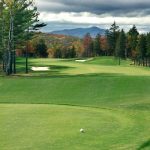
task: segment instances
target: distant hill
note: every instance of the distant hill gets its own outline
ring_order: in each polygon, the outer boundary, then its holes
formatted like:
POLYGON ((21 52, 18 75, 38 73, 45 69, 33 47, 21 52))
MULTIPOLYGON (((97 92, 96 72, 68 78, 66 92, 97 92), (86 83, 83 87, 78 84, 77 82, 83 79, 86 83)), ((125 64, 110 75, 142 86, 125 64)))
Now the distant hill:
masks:
POLYGON ((42 39, 44 39, 48 47, 49 48, 62 45, 63 46, 68 46, 68 47, 72 45, 72 43, 77 42, 75 41, 79 41, 81 40, 77 37, 70 36, 66 35, 59 34, 43 33, 39 32, 38 34, 37 32, 35 36, 37 40, 42 39))
POLYGON ((92 27, 88 28, 79 28, 71 29, 67 29, 56 31, 51 32, 51 34, 57 34, 61 35, 59 34, 65 35, 78 37, 83 38, 84 37, 86 33, 90 33, 92 37, 95 37, 98 33, 102 35, 106 34, 105 33, 105 30, 97 27, 92 27))

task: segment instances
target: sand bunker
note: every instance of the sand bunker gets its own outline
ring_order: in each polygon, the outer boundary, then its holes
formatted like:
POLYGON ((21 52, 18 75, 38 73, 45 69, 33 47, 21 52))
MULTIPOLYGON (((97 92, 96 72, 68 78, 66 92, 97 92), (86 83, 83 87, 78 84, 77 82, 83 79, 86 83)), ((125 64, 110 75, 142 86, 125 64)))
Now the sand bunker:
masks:
POLYGON ((31 70, 34 71, 46 71, 50 70, 49 67, 32 67, 31 70))
POLYGON ((74 60, 77 62, 86 62, 88 60, 74 60))

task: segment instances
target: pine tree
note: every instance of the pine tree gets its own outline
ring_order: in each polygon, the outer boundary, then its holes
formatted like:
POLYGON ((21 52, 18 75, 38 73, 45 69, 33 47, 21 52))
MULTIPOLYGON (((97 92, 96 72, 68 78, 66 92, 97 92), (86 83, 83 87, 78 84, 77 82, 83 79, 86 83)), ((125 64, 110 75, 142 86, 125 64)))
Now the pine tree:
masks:
POLYGON ((144 34, 143 34, 141 35, 140 35, 137 46, 138 56, 138 58, 140 63, 140 65, 142 61, 142 65, 145 66, 146 50, 146 38, 144 34))
POLYGON ((46 45, 44 40, 42 39, 41 38, 35 46, 35 50, 38 56, 41 57, 47 57, 48 56, 47 49, 48 49, 46 45))
POLYGON ((146 48, 147 52, 146 50, 146 55, 148 60, 148 64, 150 68, 150 33, 148 33, 146 37, 146 48))
POLYGON ((16 64, 15 49, 23 45, 26 45, 23 43, 28 40, 30 35, 32 35, 28 32, 30 28, 33 28, 33 24, 37 22, 38 13, 36 8, 33 3, 33 0, 3 0, 2 3, 3 9, 4 7, 3 15, 0 15, 0 19, 4 25, 2 26, 3 28, 3 34, 1 34, 3 37, 3 47, 2 45, 3 51, 3 68, 7 75, 11 74, 16 72, 16 64))
POLYGON ((115 55, 115 49, 117 40, 119 33, 119 26, 116 25, 116 22, 114 22, 111 26, 109 30, 107 30, 106 35, 109 47, 111 55, 115 55))
POLYGON ((136 56, 133 56, 133 52, 135 54, 136 53, 136 49, 138 41, 138 37, 139 33, 137 30, 137 29, 135 25, 133 25, 133 27, 129 30, 128 35, 128 39, 127 37, 128 41, 127 39, 128 42, 127 43, 128 47, 127 45, 128 52, 127 53, 128 57, 131 57, 132 58, 136 56))
POLYGON ((101 42, 100 44, 101 35, 99 34, 98 33, 94 41, 94 48, 93 46, 94 51, 94 55, 97 56, 101 55, 102 54, 101 49, 101 42))
POLYGON ((119 59, 119 64, 120 66, 120 62, 121 58, 125 58, 126 43, 126 36, 124 31, 123 28, 119 34, 119 36, 116 43, 116 49, 115 47, 116 57, 120 58, 119 59))

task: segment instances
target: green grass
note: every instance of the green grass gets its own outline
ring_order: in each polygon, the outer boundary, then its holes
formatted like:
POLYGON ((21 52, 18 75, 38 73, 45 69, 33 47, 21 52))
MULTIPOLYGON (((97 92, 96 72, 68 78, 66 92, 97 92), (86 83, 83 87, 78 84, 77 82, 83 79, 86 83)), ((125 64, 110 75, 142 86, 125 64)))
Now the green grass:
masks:
MULTIPOLYGON (((89 61, 87 62, 90 64, 94 64, 108 66, 115 66, 119 64, 119 59, 117 58, 111 57, 110 56, 108 60, 108 57, 98 57, 93 59, 92 59, 89 61)), ((128 66, 132 64, 133 63, 129 60, 121 60, 121 65, 124 66, 128 66)))
MULTIPOLYGON (((58 59, 30 59, 29 62, 29 67, 30 73, 28 76, 53 76, 65 76, 72 75, 70 76, 79 75, 99 74, 106 75, 120 75, 139 76, 149 76, 150 74, 150 69, 148 68, 139 67, 131 65, 129 65, 133 63, 132 62, 128 60, 127 61, 123 60, 121 62, 121 66, 118 65, 118 60, 113 58, 114 57, 102 57, 98 58, 87 59, 88 61, 83 63, 75 62, 75 60, 73 59, 66 60, 58 59), (41 67, 43 66, 50 67, 50 71, 44 72, 34 72, 30 70, 32 66, 36 66, 41 67)), ((25 59, 18 59, 17 66, 18 76, 27 76, 24 74, 25 70, 25 59)))
POLYGON ((126 106, 137 103, 137 104, 141 103, 147 105, 149 102, 150 92, 150 87, 149 85, 150 81, 150 77, 122 76, 116 76, 91 75, 85 76, 77 77, 79 76, 69 77, 56 77, 47 78, 49 77, 41 78, 9 78, 11 79, 4 78, 0 78, 0 90, 1 88, 0 101, 2 103, 23 103, 28 104, 32 103, 37 104, 35 103, 44 104, 59 104, 78 105, 87 106, 100 107, 104 107, 111 106, 117 107, 121 105, 126 106))
POLYGON ((30 71, 29 75, 24 75, 24 60, 20 58, 17 64, 19 73, 15 76, 9 77, 0 77, 0 150, 45 150, 49 149, 56 150, 116 150, 135 150, 139 148, 145 147, 145 150, 149 150, 150 128, 150 76, 150 69, 146 68, 131 66, 131 61, 122 61, 121 66, 118 66, 115 60, 111 57, 103 57, 91 59, 84 63, 75 62, 74 60, 38 59, 30 59, 30 66, 49 66, 51 71, 43 72, 34 72, 30 71), (80 128, 83 128, 87 131, 83 134, 79 133, 80 128))

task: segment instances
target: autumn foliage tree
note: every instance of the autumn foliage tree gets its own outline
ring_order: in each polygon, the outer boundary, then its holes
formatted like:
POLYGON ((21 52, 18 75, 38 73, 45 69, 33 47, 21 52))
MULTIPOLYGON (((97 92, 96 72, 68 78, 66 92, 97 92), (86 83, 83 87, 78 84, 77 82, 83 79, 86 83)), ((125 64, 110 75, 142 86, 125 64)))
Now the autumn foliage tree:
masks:
POLYGON ((84 37, 83 41, 84 49, 84 55, 85 57, 89 57, 93 56, 93 41, 91 36, 90 33, 87 33, 84 37))
POLYGON ((78 40, 74 42, 73 41, 73 45, 76 51, 76 55, 78 58, 84 56, 84 46, 81 40, 78 40))

